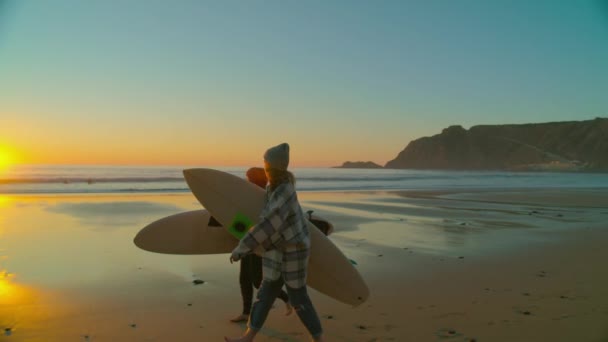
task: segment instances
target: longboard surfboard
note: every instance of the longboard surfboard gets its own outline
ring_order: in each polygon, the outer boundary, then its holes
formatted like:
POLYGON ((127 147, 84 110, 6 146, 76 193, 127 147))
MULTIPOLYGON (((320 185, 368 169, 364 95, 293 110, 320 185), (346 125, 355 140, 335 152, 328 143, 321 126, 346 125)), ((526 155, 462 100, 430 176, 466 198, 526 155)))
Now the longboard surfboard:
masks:
MULTIPOLYGON (((155 221, 147 225, 138 232, 134 239, 135 245, 141 249, 151 252, 166 254, 189 255, 221 254, 230 253, 238 245, 238 240, 234 237, 205 209, 189 211, 168 216, 155 221)), ((333 225, 322 217, 308 214, 309 220, 329 234, 333 231, 333 225)))
POLYGON ((157 253, 186 255, 230 253, 236 246, 238 242, 233 236, 229 234, 223 226, 216 221, 212 219, 210 213, 206 210, 203 209, 199 210, 189 211, 165 217, 151 223, 140 230, 134 239, 135 245, 144 250, 157 253))
MULTIPOLYGON (((253 222, 257 222, 259 214, 264 207, 264 190, 253 184, 237 176, 217 170, 198 168, 183 170, 184 176, 188 185, 196 198, 221 224, 227 227, 233 224, 239 215, 246 217, 253 222)), ((355 306, 359 305, 366 301, 369 296, 369 290, 365 282, 357 270, 346 256, 323 233, 308 222, 308 226, 311 238, 311 246, 308 270, 307 284, 318 291, 341 302, 355 306)), ((261 247, 256 250, 257 255, 263 253, 261 247)))

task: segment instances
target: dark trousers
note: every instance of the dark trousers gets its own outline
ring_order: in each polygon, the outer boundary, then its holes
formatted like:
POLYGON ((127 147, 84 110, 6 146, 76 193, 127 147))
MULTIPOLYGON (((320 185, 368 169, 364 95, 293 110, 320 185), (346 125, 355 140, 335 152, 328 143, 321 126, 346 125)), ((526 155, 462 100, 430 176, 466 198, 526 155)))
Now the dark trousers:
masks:
MULTIPOLYGON (((239 279, 243 303, 243 315, 249 315, 251 311, 253 295, 253 288, 259 289, 262 282, 262 258, 254 254, 250 254, 240 259, 240 272, 239 279)), ((286 291, 280 290, 278 297, 286 303, 290 300, 286 291)))
MULTIPOLYGON (((313 338, 317 338, 322 335, 322 327, 315 309, 307 293, 307 286, 295 289, 287 286, 287 291, 289 295, 289 299, 297 314, 301 321, 305 326, 313 338)), ((257 299, 253 306, 253 309, 249 319, 248 326, 251 330, 258 331, 262 328, 273 302, 278 295, 282 288, 284 283, 282 277, 274 281, 264 281, 257 295, 257 299)))

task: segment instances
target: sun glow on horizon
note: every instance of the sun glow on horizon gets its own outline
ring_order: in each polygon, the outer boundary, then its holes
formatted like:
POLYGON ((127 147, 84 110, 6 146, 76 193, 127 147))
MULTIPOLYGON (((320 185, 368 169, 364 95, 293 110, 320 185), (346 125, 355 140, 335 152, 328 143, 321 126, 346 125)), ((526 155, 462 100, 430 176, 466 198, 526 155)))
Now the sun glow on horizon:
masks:
POLYGON ((6 170, 6 169, 15 164, 16 164, 16 160, 15 155, 10 149, 2 145, 0 145, 0 171, 6 170))

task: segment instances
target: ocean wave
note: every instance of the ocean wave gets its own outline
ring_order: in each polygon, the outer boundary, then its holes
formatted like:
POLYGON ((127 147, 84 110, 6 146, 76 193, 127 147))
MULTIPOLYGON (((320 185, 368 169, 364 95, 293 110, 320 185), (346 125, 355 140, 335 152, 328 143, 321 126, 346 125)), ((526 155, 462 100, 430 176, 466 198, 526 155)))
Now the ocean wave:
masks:
POLYGON ((19 194, 108 194, 131 193, 185 193, 190 192, 189 188, 183 187, 185 188, 148 188, 144 189, 140 188, 133 188, 111 189, 105 188, 89 189, 83 188, 63 189, 41 188, 36 188, 30 189, 24 188, 2 189, 0 187, 0 194, 10 194, 14 195, 19 194))
POLYGON ((22 178, 0 179, 0 184, 50 184, 85 183, 89 184, 98 183, 144 183, 167 182, 185 182, 183 177, 110 177, 108 178, 104 177, 100 178, 86 177, 52 177, 50 178, 22 178))
MULTIPOLYGON (((177 182, 185 182, 184 177, 45 177, 41 178, 18 178, 0 179, 0 184, 58 184, 81 183, 93 184, 96 183, 154 183, 177 182)), ((296 177, 297 181, 304 182, 333 183, 356 182, 393 182, 412 181, 420 179, 429 180, 447 180, 452 179, 457 176, 435 175, 410 175, 406 176, 363 176, 353 177, 349 176, 333 177, 314 177, 306 176, 296 177)))
MULTIPOLYGON (((295 169, 296 187, 299 191, 340 191, 429 189, 482 188, 588 187, 608 187, 608 174, 529 173, 525 172, 475 171, 403 170, 354 170, 332 169, 295 169)), ((190 191, 183 177, 181 168, 129 167, 52 167, 48 166, 23 168, 0 176, 0 194, 31 194, 44 193, 48 194, 107 193, 184 193, 190 191)), ((246 168, 226 168, 219 169, 244 179, 246 168)))

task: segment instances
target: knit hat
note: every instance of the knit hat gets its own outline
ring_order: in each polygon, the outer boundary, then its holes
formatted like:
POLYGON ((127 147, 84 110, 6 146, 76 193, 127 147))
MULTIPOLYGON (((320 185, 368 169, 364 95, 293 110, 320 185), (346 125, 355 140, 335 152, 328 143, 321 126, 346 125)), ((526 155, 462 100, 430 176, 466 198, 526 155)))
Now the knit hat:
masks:
POLYGON ((290 149, 288 143, 283 143, 276 146, 270 148, 265 152, 264 157, 265 162, 271 167, 279 170, 286 171, 289 163, 289 151, 290 149))

